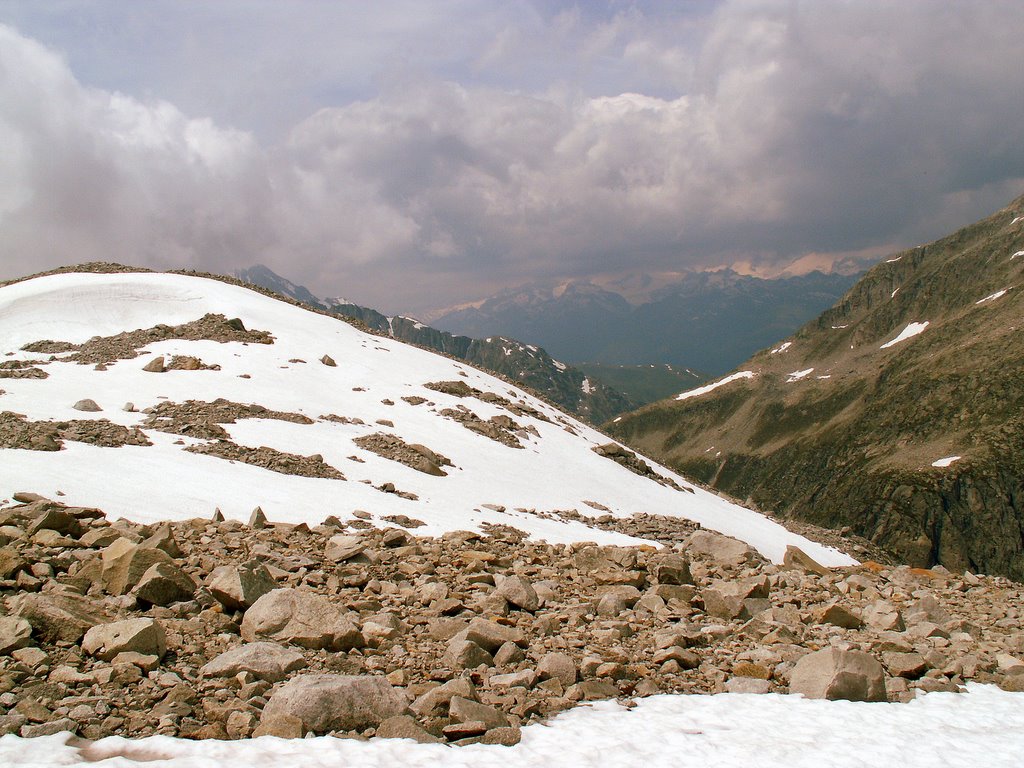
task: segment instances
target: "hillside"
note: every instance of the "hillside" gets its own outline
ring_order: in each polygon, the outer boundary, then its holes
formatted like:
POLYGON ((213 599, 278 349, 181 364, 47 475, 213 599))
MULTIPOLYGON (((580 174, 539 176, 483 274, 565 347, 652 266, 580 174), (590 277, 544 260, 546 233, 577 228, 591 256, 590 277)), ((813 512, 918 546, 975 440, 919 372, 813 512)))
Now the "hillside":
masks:
POLYGON ((640 293, 619 291, 585 282, 534 285, 505 291, 482 302, 434 317, 431 324, 448 331, 478 337, 502 334, 544 346, 553 355, 570 364, 591 363, 622 365, 668 364, 700 370, 715 375, 729 370, 756 350, 793 331, 831 305, 857 280, 854 276, 814 272, 800 276, 761 279, 726 270, 688 273, 674 282, 640 293))
MULTIPOLYGON (((0 686, 0 763, 54 764, 241 761, 261 766, 315 754, 322 763, 431 762, 446 745, 469 749, 461 762, 486 765, 511 753, 531 760, 550 723, 587 723, 579 764, 593 764, 593 744, 608 746, 633 707, 677 725, 692 694, 731 694, 729 712, 789 711, 814 698, 897 706, 882 719, 919 717, 920 694, 967 691, 973 717, 1011 728, 1002 705, 1024 687, 1019 586, 1005 579, 866 562, 790 532, 774 521, 698 487, 520 389, 473 367, 224 280, 119 269, 118 273, 66 271, 0 286, 0 686), (622 713, 610 721, 592 717, 598 711, 622 713), (950 637, 938 653, 936 632, 950 637)), ((633 725, 630 751, 642 755, 651 730, 633 725)), ((816 728, 851 709, 813 709, 816 728)))
POLYGON ((360 510, 379 525, 396 514, 421 521, 423 534, 504 524, 548 540, 634 541, 632 537, 590 526, 586 520, 607 514, 626 518, 636 512, 682 517, 749 541, 770 557, 780 558, 789 540, 825 559, 851 560, 789 533, 780 526, 630 455, 597 448, 609 442, 603 435, 506 382, 458 362, 237 286, 200 277, 151 273, 86 274, 69 271, 0 287, 2 413, 0 498, 25 489, 141 522, 207 516, 218 507, 227 518, 246 519, 256 505, 276 520, 317 524, 326 516, 360 510), (116 460, 119 482, 112 483, 107 469, 116 460))
POLYGON ((542 348, 500 336, 474 338, 448 333, 403 316, 388 316, 371 308, 361 306, 340 298, 318 298, 304 286, 294 284, 261 264, 235 273, 236 277, 244 282, 270 290, 321 310, 358 320, 373 331, 453 357, 498 374, 540 393, 565 410, 593 424, 598 424, 649 401, 635 399, 580 371, 553 358, 542 348))
POLYGON ((1024 316, 1024 197, 994 215, 933 243, 898 253, 875 266, 833 307, 792 336, 754 355, 730 377, 615 420, 610 429, 617 437, 716 488, 785 516, 852 530, 922 566, 935 564, 1024 578, 1024 391, 1020 376, 1024 358, 1021 324, 1024 316))

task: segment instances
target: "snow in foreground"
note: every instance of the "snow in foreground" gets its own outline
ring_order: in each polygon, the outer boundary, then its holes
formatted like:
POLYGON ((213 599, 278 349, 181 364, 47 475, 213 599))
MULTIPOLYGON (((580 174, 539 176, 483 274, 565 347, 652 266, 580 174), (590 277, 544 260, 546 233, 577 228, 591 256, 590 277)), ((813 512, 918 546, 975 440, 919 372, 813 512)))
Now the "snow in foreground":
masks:
POLYGON ((992 686, 968 684, 968 694, 931 693, 904 704, 831 702, 781 694, 667 695, 642 699, 632 711, 611 700, 573 709, 547 724, 525 727, 521 744, 514 747, 421 745, 405 740, 375 740, 364 742, 323 737, 303 740, 283 740, 272 737, 243 741, 188 741, 156 736, 135 741, 112 737, 82 749, 67 745, 68 733, 28 740, 12 736, 0 737, 0 766, 154 766, 182 768, 216 765, 243 765, 252 768, 302 764, 303 768, 359 766, 514 768, 642 766, 646 768, 737 766, 768 768, 895 766, 906 768, 958 767, 1018 768, 1024 749, 1024 693, 1006 693, 992 686))

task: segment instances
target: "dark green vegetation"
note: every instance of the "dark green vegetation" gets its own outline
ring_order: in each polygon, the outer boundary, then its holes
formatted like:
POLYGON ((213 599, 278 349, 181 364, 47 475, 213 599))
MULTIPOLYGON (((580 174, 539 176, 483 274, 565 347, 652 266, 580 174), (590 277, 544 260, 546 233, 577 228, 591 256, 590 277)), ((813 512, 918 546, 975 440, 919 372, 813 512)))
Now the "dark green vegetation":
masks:
POLYGON ((771 279, 748 277, 726 269, 715 272, 691 272, 678 282, 653 290, 638 302, 630 303, 624 296, 589 283, 572 283, 566 286, 515 289, 489 299, 479 306, 448 313, 433 321, 435 326, 474 337, 502 334, 544 345, 553 355, 572 364, 591 363, 642 365, 652 361, 690 367, 713 375, 727 371, 757 350, 793 331, 831 305, 857 280, 855 276, 814 272, 800 276, 771 279))
POLYGON ((581 363, 574 366, 582 371, 593 381, 599 381, 623 393, 639 406, 665 398, 696 387, 709 380, 706 374, 665 364, 659 365, 618 365, 594 363, 581 363))
POLYGON ((874 267, 833 307, 792 335, 788 349, 760 351, 739 368, 756 374, 694 398, 655 403, 608 426, 612 434, 700 480, 775 513, 837 528, 845 526, 921 566, 936 564, 1024 578, 1024 299, 1024 197, 998 213, 932 244, 901 252, 874 267), (924 332, 882 349, 911 324, 927 322, 924 332), (936 459, 961 456, 947 467, 932 466, 936 459), (813 369, 798 379, 791 375, 813 369))
POLYGON ((303 286, 297 285, 275 274, 265 266, 257 265, 234 275, 240 280, 291 298, 314 308, 355 320, 373 331, 462 360, 485 370, 499 374, 540 394, 567 411, 595 425, 643 404, 597 380, 591 380, 582 371, 554 360, 544 349, 502 337, 479 339, 455 335, 425 325, 411 318, 399 316, 389 317, 373 309, 335 299, 320 300, 303 286))

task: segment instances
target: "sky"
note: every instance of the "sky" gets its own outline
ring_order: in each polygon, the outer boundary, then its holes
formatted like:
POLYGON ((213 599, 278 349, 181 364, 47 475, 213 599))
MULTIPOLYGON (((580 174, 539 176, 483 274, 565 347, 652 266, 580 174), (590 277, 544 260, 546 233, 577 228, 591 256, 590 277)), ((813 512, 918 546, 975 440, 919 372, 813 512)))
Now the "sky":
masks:
POLYGON ((766 275, 790 265, 875 257, 940 236, 1002 207, 1024 191, 1024 7, 1018 0, 812 0, 703 0, 649 3, 464 0, 358 2, 270 1, 0 0, 0 279, 91 260, 224 272, 260 263, 322 296, 341 296, 388 312, 414 313, 476 299, 527 282, 742 265, 766 275))

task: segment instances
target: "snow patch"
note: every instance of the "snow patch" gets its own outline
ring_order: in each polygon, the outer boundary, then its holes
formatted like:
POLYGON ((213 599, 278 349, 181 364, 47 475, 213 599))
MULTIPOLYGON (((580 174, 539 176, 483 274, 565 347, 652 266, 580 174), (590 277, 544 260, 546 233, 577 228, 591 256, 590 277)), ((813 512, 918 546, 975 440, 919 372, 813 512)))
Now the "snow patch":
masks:
POLYGON ((770 350, 770 354, 774 354, 784 352, 792 346, 792 342, 787 341, 782 344, 778 347, 770 350))
POLYGON ((848 328, 848 324, 844 324, 842 325, 833 325, 832 324, 831 329, 844 329, 848 328))
POLYGON ((755 376, 754 372, 750 371, 740 371, 710 384, 687 391, 680 394, 675 397, 677 401, 687 399, 705 394, 727 384, 740 379, 749 379, 755 376))
POLYGON ((1011 255, 1011 260, 1019 256, 1024 256, 1024 250, 1020 250, 1011 255))
POLYGON ((923 332, 931 321, 924 321, 923 323, 919 322, 910 322, 897 337, 879 347, 883 349, 889 348, 923 332))
POLYGON ((932 467, 944 468, 949 466, 963 457, 956 455, 939 459, 931 463, 932 467))
POLYGON ((903 258, 902 256, 898 256, 900 257, 890 258, 892 259, 887 259, 885 263, 892 263, 897 262, 903 258))
POLYGON ((808 369, 792 372, 788 374, 787 383, 792 383, 800 380, 804 378, 814 371, 814 368, 810 368, 808 369))
POLYGON ((1000 298, 1008 292, 1013 287, 1004 289, 991 294, 976 302, 975 303, 979 305, 991 301, 993 301, 1000 298))
POLYGON ((522 730, 522 741, 512 748, 476 744, 455 748, 440 744, 418 744, 408 739, 342 739, 329 736, 287 740, 270 736, 232 741, 178 739, 160 736, 129 740, 113 736, 81 747, 68 733, 25 739, 11 735, 0 738, 0 764, 7 766, 87 766, 96 764, 137 768, 158 764, 163 768, 189 768, 213 765, 244 765, 248 768, 273 768, 283 765, 323 768, 338 766, 462 768, 545 768, 555 763, 578 768, 626 767, 669 768, 751 765, 760 768, 860 768, 866 765, 899 765, 903 768, 1018 768, 1024 748, 1024 694, 1000 691, 996 686, 967 683, 967 693, 928 693, 906 703, 830 701, 778 694, 660 695, 638 699, 631 709, 613 700, 594 701, 522 730), (908 749, 908 734, 913 736, 913 749, 908 749))
POLYGON ((583 393, 588 395, 592 393, 594 390, 588 378, 584 378, 581 387, 583 393))
POLYGON ((1024 216, 1017 216, 1009 223, 1012 225, 1017 223, 1020 221, 1024 221, 1024 216))
POLYGON ((552 360, 553 365, 560 371, 564 371, 567 370, 567 366, 563 363, 557 360, 552 360))
POLYGON ((899 288, 896 288, 896 289, 892 291, 890 298, 894 298, 897 293, 899 290, 899 288))

